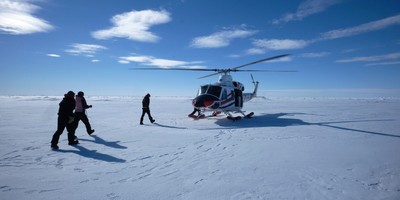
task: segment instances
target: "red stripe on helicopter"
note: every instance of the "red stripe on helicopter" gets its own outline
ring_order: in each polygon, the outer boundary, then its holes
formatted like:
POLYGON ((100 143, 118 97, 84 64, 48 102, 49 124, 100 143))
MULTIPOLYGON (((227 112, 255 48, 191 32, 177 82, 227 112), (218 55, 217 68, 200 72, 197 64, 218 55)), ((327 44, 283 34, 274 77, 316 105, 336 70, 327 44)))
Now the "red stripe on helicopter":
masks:
POLYGON ((233 99, 234 99, 232 94, 230 94, 227 99, 221 102, 221 105, 223 105, 231 101, 233 101, 233 99))

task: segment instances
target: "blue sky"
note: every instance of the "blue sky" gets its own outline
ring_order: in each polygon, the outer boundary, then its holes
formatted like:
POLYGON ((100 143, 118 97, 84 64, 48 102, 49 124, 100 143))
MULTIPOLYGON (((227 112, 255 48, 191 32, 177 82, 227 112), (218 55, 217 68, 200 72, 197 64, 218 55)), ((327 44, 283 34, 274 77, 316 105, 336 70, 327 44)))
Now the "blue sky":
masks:
MULTIPOLYGON (((155 95, 195 95, 199 85, 215 82, 219 77, 197 78, 208 74, 204 72, 182 71, 135 71, 128 68, 145 67, 230 68, 264 58, 282 54, 292 54, 284 59, 249 66, 243 69, 297 70, 297 73, 252 73, 259 82, 261 91, 276 90, 363 90, 400 90, 400 0, 299 0, 283 1, 261 0, 159 0, 137 1, 116 0, 110 1, 86 0, 0 0, 0 95, 61 95, 69 90, 84 91, 86 95, 143 95, 149 92, 155 95)), ((252 85, 249 73, 233 73, 233 77, 251 89, 252 85)))

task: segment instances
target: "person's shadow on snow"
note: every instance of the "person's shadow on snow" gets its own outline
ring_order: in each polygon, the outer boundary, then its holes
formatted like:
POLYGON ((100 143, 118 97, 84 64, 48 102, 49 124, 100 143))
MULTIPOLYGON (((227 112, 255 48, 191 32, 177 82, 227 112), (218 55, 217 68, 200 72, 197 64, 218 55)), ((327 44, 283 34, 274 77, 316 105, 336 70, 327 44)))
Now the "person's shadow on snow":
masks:
POLYGON ((109 155, 97 152, 97 150, 90 150, 78 145, 74 145, 73 147, 74 147, 78 150, 70 150, 58 149, 57 151, 64 153, 74 153, 87 158, 91 158, 97 160, 99 160, 107 162, 115 162, 122 163, 126 162, 126 160, 114 157, 114 156, 109 155))
POLYGON ((98 136, 96 135, 91 135, 92 138, 94 138, 94 140, 84 139, 79 138, 80 141, 84 141, 93 142, 95 143, 104 145, 110 147, 120 149, 126 149, 128 148, 117 143, 120 143, 120 141, 106 141, 98 136))
POLYGON ((114 156, 109 155, 97 152, 97 150, 90 150, 82 146, 78 145, 76 145, 72 146, 78 150, 66 150, 60 149, 56 150, 59 152, 66 153, 74 153, 81 156, 85 157, 102 161, 111 162, 123 163, 127 161, 126 160, 114 157, 114 156))
POLYGON ((393 121, 393 119, 387 119, 365 120, 351 120, 343 121, 321 122, 306 122, 300 119, 295 118, 292 116, 299 115, 311 115, 313 114, 299 113, 277 113, 275 114, 264 114, 255 116, 249 119, 245 119, 233 121, 226 119, 218 119, 215 123, 224 128, 243 128, 266 127, 281 127, 313 125, 327 127, 344 130, 370 134, 383 136, 387 136, 391 137, 400 138, 400 135, 369 131, 367 130, 363 130, 339 126, 336 124, 353 123, 370 122, 389 121, 393 121))

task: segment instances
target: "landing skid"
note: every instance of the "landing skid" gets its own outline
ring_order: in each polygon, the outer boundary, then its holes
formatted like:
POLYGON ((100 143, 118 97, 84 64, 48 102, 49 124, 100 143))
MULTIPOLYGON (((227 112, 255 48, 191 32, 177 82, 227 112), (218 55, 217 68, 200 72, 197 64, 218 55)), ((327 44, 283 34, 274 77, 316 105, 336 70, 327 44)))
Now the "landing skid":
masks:
MULTIPOLYGON (((226 116, 227 114, 227 119, 229 119, 233 121, 239 120, 243 118, 251 118, 254 114, 254 112, 250 112, 249 114, 245 114, 244 112, 239 112, 244 116, 234 116, 230 113, 229 112, 225 112, 226 116)), ((207 118, 212 117, 214 117, 221 113, 219 112, 215 112, 210 115, 207 116, 204 114, 203 113, 198 115, 189 115, 187 116, 195 120, 207 118)))
POLYGON ((232 116, 227 116, 227 119, 234 121, 242 119, 242 117, 240 116, 234 116, 236 117, 232 116))
POLYGON ((191 115, 188 115, 188 117, 189 117, 196 120, 198 119, 202 119, 210 117, 214 117, 218 116, 221 112, 222 111, 214 111, 212 114, 207 116, 203 113, 197 114, 199 115, 193 115, 195 114, 191 115))
POLYGON ((246 118, 251 118, 254 114, 254 112, 250 112, 249 114, 245 114, 242 112, 240 112, 243 116, 244 117, 240 116, 233 116, 229 113, 225 113, 228 115, 227 118, 234 121, 242 119, 243 117, 246 118))
POLYGON ((191 115, 187 116, 189 117, 196 120, 199 119, 203 119, 207 117, 203 114, 199 114, 201 115, 191 115))

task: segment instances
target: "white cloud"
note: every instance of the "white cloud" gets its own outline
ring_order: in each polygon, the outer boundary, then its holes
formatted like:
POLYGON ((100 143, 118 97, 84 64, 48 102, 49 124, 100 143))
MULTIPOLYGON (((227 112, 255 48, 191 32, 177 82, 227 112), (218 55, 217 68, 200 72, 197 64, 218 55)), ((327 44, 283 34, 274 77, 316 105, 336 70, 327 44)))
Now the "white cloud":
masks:
MULTIPOLYGON (((282 39, 260 39, 256 40, 252 40, 254 41, 252 43, 253 47, 246 50, 244 54, 245 55, 260 55, 264 54, 269 50, 281 50, 300 49, 306 47, 309 43, 308 41, 302 40, 282 39)), ((236 57, 240 57, 242 55, 236 55, 236 57)), ((289 61, 287 57, 285 61, 289 61)))
POLYGON ((400 61, 396 61, 392 62, 381 62, 375 63, 365 64, 368 66, 375 66, 390 65, 399 65, 400 67, 400 61))
POLYGON ((119 63, 124 64, 128 64, 132 62, 138 63, 143 65, 160 67, 161 68, 169 68, 173 67, 188 68, 206 68, 203 66, 197 65, 203 62, 199 61, 195 61, 189 62, 184 61, 172 60, 156 58, 151 56, 134 55, 132 56, 120 57, 119 59, 119 63))
POLYGON ((334 30, 323 33, 320 38, 316 39, 319 40, 329 40, 346 37, 357 35, 365 33, 382 29, 386 28, 393 25, 397 25, 400 24, 400 15, 396 15, 387 18, 367 23, 357 26, 349 28, 341 29, 334 30))
POLYGON ((128 64, 131 62, 124 57, 120 57, 120 60, 118 62, 122 64, 128 64))
POLYGON ((76 43, 70 46, 73 47, 64 51, 75 55, 84 55, 89 57, 93 57, 93 54, 96 54, 98 51, 108 49, 105 47, 100 45, 88 44, 82 44, 76 43))
POLYGON ((341 0, 306 0, 300 4, 296 12, 294 13, 289 13, 285 15, 278 19, 273 20, 272 24, 278 24, 280 23, 293 21, 297 20, 301 20, 307 16, 322 12, 328 8, 332 6, 341 2, 341 0))
POLYGON ((258 31, 250 30, 238 29, 234 29, 232 30, 227 30, 214 33, 208 36, 197 37, 193 39, 191 43, 191 47, 198 48, 217 48, 224 47, 230 45, 230 44, 233 39, 240 38, 244 38, 252 35, 256 33, 258 31))
POLYGON ((258 48, 251 48, 247 50, 246 51, 246 55, 259 55, 264 54, 266 53, 266 49, 258 48))
POLYGON ((0 3, 0 32, 17 35, 26 34, 30 34, 40 32, 46 32, 52 30, 53 28, 48 22, 42 19, 38 18, 32 15, 41 7, 37 6, 25 1, 21 1, 1 0, 0 3))
POLYGON ((156 35, 149 31, 152 26, 165 23, 171 21, 170 14, 166 11, 142 10, 144 11, 133 11, 124 13, 114 16, 111 20, 113 27, 106 29, 92 32, 92 36, 97 39, 108 39, 116 37, 122 38, 126 38, 130 40, 138 41, 143 42, 157 42, 160 38, 156 35))
POLYGON ((233 58, 237 58, 242 57, 242 55, 236 54, 231 54, 226 57, 233 58))
POLYGON ((383 55, 374 56, 360 57, 356 57, 348 59, 343 59, 335 61, 337 62, 368 62, 381 61, 397 59, 400 59, 400 52, 398 53, 394 53, 383 55))
POLYGON ((324 57, 330 54, 329 52, 319 52, 317 53, 303 53, 300 55, 301 57, 310 58, 317 58, 324 57))
MULTIPOLYGON (((328 32, 322 33, 320 37, 310 40, 303 40, 281 39, 261 39, 252 41, 254 47, 247 50, 247 54, 261 54, 264 52, 261 50, 279 50, 298 49, 303 48, 312 43, 317 42, 336 39, 340 38, 353 36, 361 34, 386 28, 390 26, 396 25, 400 24, 400 15, 396 15, 387 18, 367 23, 357 26, 349 28, 333 30, 328 32)), ((344 50, 343 53, 356 51, 352 49, 344 50)))
POLYGON ((254 40, 253 42, 253 45, 259 48, 265 49, 278 50, 298 49, 303 48, 308 45, 308 42, 304 40, 300 40, 284 39, 262 39, 258 40, 254 40))
POLYGON ((47 54, 47 56, 52 57, 58 57, 56 58, 61 57, 60 55, 56 54, 47 54))
POLYGON ((93 59, 93 60, 90 61, 94 63, 96 63, 101 61, 97 59, 93 59))
POLYGON ((355 49, 345 49, 340 52, 345 53, 349 53, 354 52, 357 50, 355 49))

